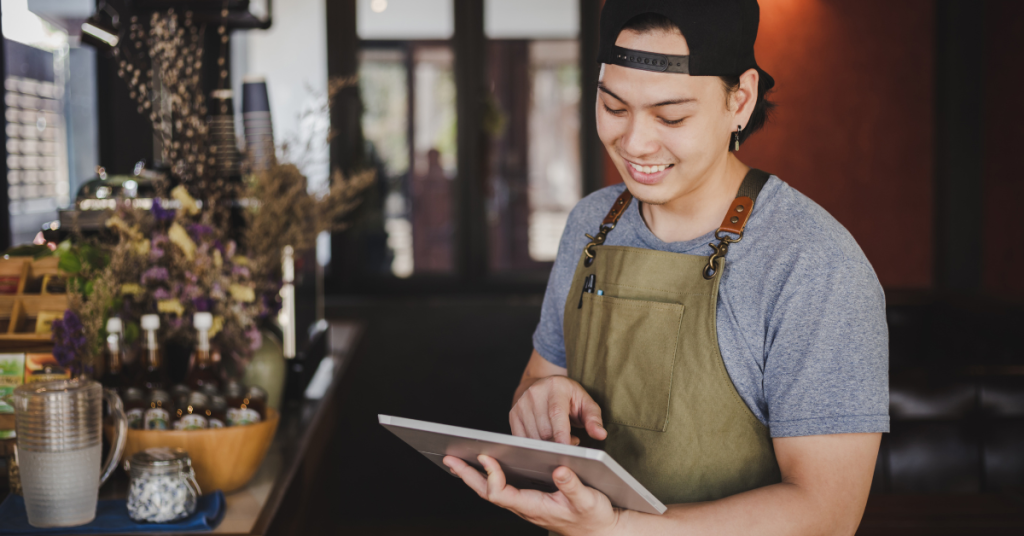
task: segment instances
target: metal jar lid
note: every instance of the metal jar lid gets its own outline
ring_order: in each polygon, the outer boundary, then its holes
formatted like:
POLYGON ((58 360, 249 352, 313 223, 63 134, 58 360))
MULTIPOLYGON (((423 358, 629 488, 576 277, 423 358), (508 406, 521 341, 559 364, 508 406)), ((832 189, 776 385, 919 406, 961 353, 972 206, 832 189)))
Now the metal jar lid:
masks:
POLYGON ((140 470, 146 470, 151 468, 161 470, 185 470, 191 467, 191 461, 187 451, 178 447, 154 447, 137 452, 124 462, 124 467, 127 472, 133 468, 140 470))

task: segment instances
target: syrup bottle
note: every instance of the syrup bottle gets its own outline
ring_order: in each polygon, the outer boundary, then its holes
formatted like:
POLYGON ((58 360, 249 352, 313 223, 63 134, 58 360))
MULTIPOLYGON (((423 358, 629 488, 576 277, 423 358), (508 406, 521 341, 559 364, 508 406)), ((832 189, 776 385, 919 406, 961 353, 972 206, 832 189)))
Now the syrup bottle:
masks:
POLYGON ((163 363, 162 351, 157 339, 157 331, 160 326, 159 316, 155 314, 149 314, 141 316, 141 326, 145 333, 142 345, 142 361, 139 372, 138 386, 146 390, 165 390, 168 383, 163 363))
POLYGON ((209 401, 207 395, 197 391, 191 393, 189 398, 188 405, 177 410, 176 415, 177 419, 173 427, 177 430, 201 430, 209 428, 209 420, 208 409, 209 401))
POLYGON ((122 338, 122 331, 123 327, 121 319, 117 317, 110 317, 106 325, 107 336, 103 351, 104 355, 105 367, 101 382, 105 387, 116 389, 120 395, 128 385, 125 369, 125 351, 122 338))
POLYGON ((196 312, 193 317, 198 339, 198 344, 190 360, 190 368, 186 378, 186 383, 191 390, 200 391, 205 385, 210 384, 219 390, 220 384, 219 364, 213 361, 209 337, 209 331, 212 326, 212 314, 208 312, 196 312))

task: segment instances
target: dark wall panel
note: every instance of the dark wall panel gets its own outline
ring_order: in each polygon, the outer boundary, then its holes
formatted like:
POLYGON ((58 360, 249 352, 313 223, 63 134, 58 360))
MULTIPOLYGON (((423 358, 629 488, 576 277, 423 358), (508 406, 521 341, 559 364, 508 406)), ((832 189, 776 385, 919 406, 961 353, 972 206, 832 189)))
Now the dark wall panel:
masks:
MULTIPOLYGON (((774 99, 779 105, 773 122, 743 145, 737 156, 747 164, 776 174, 825 208, 851 231, 873 264, 883 285, 889 288, 931 288, 933 281, 932 267, 934 144, 934 5, 929 0, 840 2, 817 0, 780 0, 761 3, 761 24, 756 50, 759 62, 777 81, 774 99)), ((614 167, 605 162, 607 183, 620 182, 614 167)))
POLYGON ((962 244, 965 254, 978 256, 984 261, 984 286, 986 291, 994 295, 1024 298, 1024 242, 1019 235, 1019 203, 1024 197, 1024 174, 1021 170, 1020 156, 1024 118, 1024 101, 1018 95, 1024 81, 1024 73, 1020 68, 1020 53, 1024 48, 1024 3, 1017 0, 990 0, 986 5, 985 19, 986 47, 985 62, 986 66, 984 186, 985 192, 983 217, 985 236, 970 244, 962 244))

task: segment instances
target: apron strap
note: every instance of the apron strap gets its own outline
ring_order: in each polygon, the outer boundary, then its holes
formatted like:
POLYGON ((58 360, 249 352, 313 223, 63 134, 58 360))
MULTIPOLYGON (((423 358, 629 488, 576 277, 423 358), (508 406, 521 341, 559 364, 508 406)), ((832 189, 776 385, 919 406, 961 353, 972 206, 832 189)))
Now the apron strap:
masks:
POLYGON ((745 177, 738 191, 737 195, 726 214, 721 225, 715 233, 715 238, 720 242, 708 244, 713 250, 703 272, 704 278, 710 280, 715 276, 716 270, 715 261, 726 256, 729 244, 738 242, 742 240, 745 226, 753 209, 755 200, 770 177, 768 173, 757 169, 751 168, 745 177), (734 234, 738 236, 734 239, 726 233, 734 234))
POLYGON ((628 189, 625 189, 616 200, 604 219, 600 228, 596 236, 585 234, 592 241, 583 249, 586 256, 584 263, 587 267, 592 266, 595 256, 593 247, 604 243, 607 235, 615 226, 632 200, 632 196, 628 189))
MULTIPOLYGON (((709 244, 715 251, 709 258, 708 264, 704 271, 705 278, 710 279, 715 273, 714 262, 717 258, 724 257, 730 243, 739 242, 742 238, 745 225, 753 208, 754 201, 770 177, 768 173, 751 167, 738 190, 737 196, 726 215, 722 224, 715 234, 719 244, 709 244), (739 235, 734 239, 722 232, 739 235)), ((586 256, 585 265, 589 267, 593 262, 595 254, 592 248, 604 243, 608 234, 615 226, 632 200, 632 195, 626 188, 616 200, 604 219, 596 236, 586 235, 592 241, 583 249, 586 256)))

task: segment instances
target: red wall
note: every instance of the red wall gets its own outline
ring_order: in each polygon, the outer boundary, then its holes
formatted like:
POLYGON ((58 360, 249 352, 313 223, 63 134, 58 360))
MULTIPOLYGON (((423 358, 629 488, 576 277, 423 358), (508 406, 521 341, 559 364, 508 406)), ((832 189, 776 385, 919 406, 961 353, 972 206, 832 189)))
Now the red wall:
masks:
MULTIPOLYGON (((852 233, 868 256, 885 288, 929 288, 932 284, 932 205, 934 107, 934 12, 931 0, 868 0, 846 1, 822 0, 761 0, 761 23, 756 49, 759 64, 777 80, 773 100, 778 104, 773 121, 744 144, 737 156, 749 165, 772 172, 824 207, 852 233)), ((621 181, 610 162, 606 162, 606 180, 610 183, 621 181)))
POLYGON ((964 244, 964 254, 975 255, 981 253, 979 249, 984 243, 984 286, 989 293, 999 296, 1022 298, 1024 293, 1024 240, 1020 233, 1020 200, 1024 199, 1024 172, 1020 162, 1021 134, 1024 123, 1024 102, 1018 94, 1024 82, 1024 73, 1021 69, 1020 55, 1024 48, 1024 3, 1019 0, 1000 0, 986 2, 986 90, 985 109, 986 147, 984 176, 985 200, 984 225, 987 235, 976 244, 964 244))

